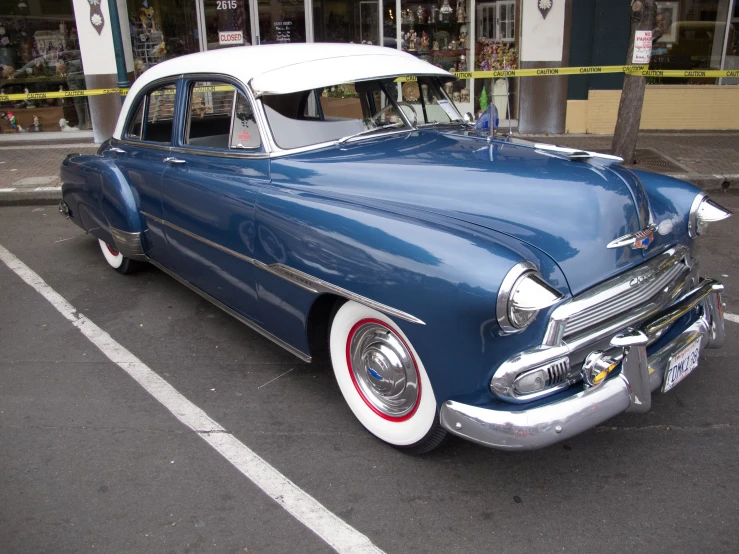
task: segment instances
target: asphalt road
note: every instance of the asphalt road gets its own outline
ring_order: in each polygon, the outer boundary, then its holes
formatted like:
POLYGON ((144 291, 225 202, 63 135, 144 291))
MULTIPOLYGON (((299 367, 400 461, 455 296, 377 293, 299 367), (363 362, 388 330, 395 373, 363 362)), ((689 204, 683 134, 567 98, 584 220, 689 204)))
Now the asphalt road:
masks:
MULTIPOLYGON (((493 451, 453 438, 428 456, 410 457, 384 445, 363 430, 345 405, 328 364, 305 364, 224 314, 153 267, 132 276, 121 276, 104 263, 96 241, 59 216, 55 207, 0 208, 0 243, 38 274, 76 308, 291 481, 386 552, 614 552, 736 552, 739 544, 739 398, 737 324, 727 322, 726 348, 704 352, 698 370, 668 394, 655 397, 649 414, 620 416, 590 432, 542 451, 523 453, 493 451)), ((197 435, 179 421, 118 366, 110 361, 44 298, 0 262, 0 552, 331 552, 328 545, 284 510, 197 435)), ((739 218, 733 218, 699 239, 702 273, 723 279, 728 312, 739 313, 739 218)), ((739 196, 725 195, 718 200, 739 212, 739 196)))

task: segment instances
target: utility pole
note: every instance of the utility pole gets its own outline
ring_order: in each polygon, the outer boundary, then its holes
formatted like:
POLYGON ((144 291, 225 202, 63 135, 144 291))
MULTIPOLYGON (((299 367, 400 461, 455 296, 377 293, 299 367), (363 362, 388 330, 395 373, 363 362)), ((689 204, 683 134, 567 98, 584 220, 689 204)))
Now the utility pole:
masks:
MULTIPOLYGON (((121 32, 118 8, 116 0, 108 0, 110 23, 113 41, 117 73, 117 88, 126 89, 130 88, 130 83, 128 80, 125 61, 125 57, 121 32)), ((126 98, 121 94, 121 103, 126 98)))
MULTIPOLYGON (((619 106, 618 117, 614 134, 612 148, 613 154, 622 157, 626 164, 632 164, 638 136, 645 91, 645 76, 626 74, 619 106)), ((627 59, 627 64, 632 64, 637 31, 654 31, 657 8, 655 0, 632 0, 631 7, 631 31, 627 59)))

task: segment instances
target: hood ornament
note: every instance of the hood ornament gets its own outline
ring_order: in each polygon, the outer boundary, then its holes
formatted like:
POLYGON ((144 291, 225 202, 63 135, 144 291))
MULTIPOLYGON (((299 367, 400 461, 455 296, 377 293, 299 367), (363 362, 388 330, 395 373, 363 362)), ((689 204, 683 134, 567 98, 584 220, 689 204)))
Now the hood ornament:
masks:
POLYGON ((614 240, 607 245, 609 249, 629 246, 633 249, 645 249, 650 246, 654 239, 654 233, 657 229, 655 225, 649 224, 646 228, 638 232, 625 235, 614 240))

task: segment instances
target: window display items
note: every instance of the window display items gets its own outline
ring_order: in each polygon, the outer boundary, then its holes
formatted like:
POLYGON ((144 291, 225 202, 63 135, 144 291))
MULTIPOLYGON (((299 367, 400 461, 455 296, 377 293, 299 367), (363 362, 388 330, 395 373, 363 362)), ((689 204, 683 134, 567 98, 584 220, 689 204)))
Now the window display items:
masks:
POLYGON ((484 71, 517 69, 517 49, 509 43, 496 41, 491 39, 482 38, 478 41, 476 69, 484 71))

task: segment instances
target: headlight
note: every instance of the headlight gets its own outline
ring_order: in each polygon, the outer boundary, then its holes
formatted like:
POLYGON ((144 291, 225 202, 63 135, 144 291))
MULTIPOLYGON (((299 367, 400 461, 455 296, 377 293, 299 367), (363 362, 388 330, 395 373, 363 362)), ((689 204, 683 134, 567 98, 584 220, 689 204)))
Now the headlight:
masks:
POLYGON ((708 224, 725 219, 731 216, 732 212, 709 199, 704 193, 697 195, 692 204, 689 216, 688 232, 690 237, 694 238, 704 233, 708 224))
POLYGON ((528 262, 521 262, 510 270, 504 279, 498 294, 496 309, 496 317, 502 331, 506 334, 520 332, 529 326, 535 319, 539 311, 552 305, 562 299, 562 295, 545 282, 532 264, 528 262))

